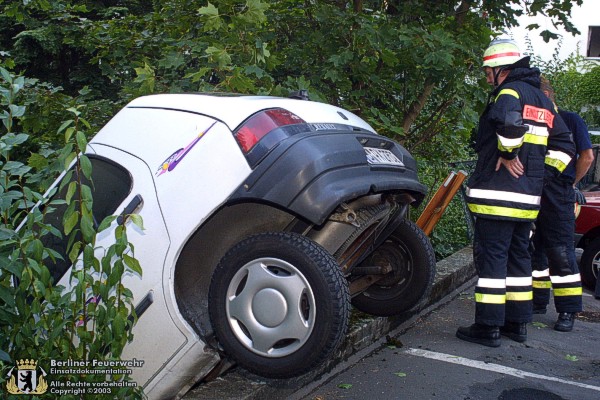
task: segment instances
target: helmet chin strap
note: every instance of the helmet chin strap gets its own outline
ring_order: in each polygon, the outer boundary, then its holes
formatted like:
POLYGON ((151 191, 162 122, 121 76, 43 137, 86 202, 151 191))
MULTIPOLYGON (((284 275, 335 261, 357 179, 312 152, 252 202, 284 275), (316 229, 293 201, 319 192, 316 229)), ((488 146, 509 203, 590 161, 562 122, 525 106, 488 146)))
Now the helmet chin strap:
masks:
POLYGON ((505 67, 501 66, 503 67, 496 67, 493 69, 494 73, 494 86, 496 89, 499 85, 498 80, 499 75, 505 70, 505 67))

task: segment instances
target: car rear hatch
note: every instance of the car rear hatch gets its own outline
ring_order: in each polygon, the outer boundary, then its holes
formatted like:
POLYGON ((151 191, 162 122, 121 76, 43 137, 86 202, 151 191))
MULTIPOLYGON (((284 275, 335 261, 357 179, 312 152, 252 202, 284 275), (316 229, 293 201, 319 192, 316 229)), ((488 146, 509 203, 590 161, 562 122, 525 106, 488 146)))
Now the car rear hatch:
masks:
POLYGON ((304 217, 318 225, 324 222, 332 211, 343 202, 374 193, 409 193, 415 200, 413 204, 418 206, 428 190, 418 180, 416 163, 412 156, 402 146, 390 139, 377 135, 365 127, 359 127, 341 123, 319 122, 307 122, 301 117, 283 108, 274 108, 260 111, 249 118, 234 130, 234 134, 253 171, 230 198, 230 202, 245 201, 266 202, 284 208, 304 217))

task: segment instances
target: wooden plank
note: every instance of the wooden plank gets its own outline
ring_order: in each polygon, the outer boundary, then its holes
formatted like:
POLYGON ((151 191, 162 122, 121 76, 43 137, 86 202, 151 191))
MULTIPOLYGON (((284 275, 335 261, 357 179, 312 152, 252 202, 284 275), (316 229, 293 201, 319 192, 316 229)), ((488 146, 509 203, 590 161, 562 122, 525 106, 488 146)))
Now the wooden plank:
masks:
POLYGON ((424 232, 428 237, 445 211, 450 202, 460 188, 467 176, 466 172, 461 170, 457 172, 451 171, 448 176, 431 199, 418 219, 416 223, 424 232))

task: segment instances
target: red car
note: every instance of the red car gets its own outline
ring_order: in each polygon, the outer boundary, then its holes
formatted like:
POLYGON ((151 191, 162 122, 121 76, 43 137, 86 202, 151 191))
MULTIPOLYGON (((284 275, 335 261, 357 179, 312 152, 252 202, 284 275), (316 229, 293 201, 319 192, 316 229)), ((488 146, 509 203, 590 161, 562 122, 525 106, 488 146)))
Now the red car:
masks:
POLYGON ((580 207, 580 212, 576 220, 575 235, 575 247, 583 249, 583 253, 579 264, 582 282, 587 287, 594 290, 600 269, 600 187, 596 187, 589 191, 583 192, 586 198, 586 204, 580 207))

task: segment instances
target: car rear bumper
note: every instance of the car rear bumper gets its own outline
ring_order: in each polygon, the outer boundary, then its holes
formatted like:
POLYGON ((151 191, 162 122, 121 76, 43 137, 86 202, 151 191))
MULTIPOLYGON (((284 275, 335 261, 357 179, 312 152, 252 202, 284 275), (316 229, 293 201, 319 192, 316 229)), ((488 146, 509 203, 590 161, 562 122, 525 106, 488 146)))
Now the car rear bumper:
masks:
POLYGON ((365 131, 355 132, 351 131, 343 132, 337 130, 333 132, 313 132, 294 136, 282 142, 260 162, 251 174, 230 198, 230 202, 249 201, 266 202, 283 208, 303 217, 317 225, 321 225, 339 204, 367 195, 377 193, 409 193, 415 200, 413 205, 419 205, 428 189, 418 181, 415 161, 403 147, 389 139, 365 131), (367 161, 365 147, 381 148, 391 152, 405 165, 397 165, 382 163, 374 164, 367 161))

